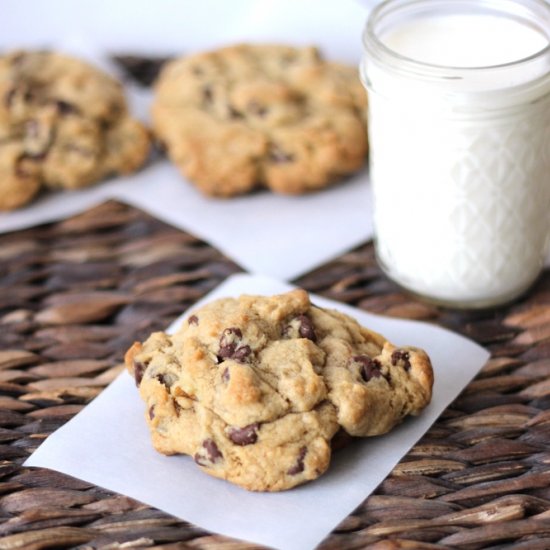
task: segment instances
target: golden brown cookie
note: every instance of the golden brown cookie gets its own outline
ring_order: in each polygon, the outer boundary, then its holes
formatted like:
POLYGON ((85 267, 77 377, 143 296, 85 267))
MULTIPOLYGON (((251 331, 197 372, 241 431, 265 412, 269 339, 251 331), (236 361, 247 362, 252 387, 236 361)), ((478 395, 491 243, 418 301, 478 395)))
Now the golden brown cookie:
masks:
POLYGON ((73 189, 87 186, 113 174, 125 174, 136 170, 144 163, 149 153, 150 141, 148 133, 140 123, 129 116, 121 85, 112 78, 82 61, 55 52, 39 51, 19 51, 0 57, 0 173, 4 175, 0 187, 0 210, 10 210, 28 203, 43 187, 73 189))
POLYGON ((433 380, 431 363, 424 351, 414 348, 396 348, 380 335, 360 326, 355 320, 341 313, 312 306, 306 291, 297 290, 272 297, 246 296, 217 300, 195 311, 175 336, 155 332, 145 343, 135 343, 126 355, 126 366, 135 378, 146 407, 146 415, 155 448, 165 454, 189 454, 204 471, 252 490, 263 491, 283 490, 316 478, 328 469, 331 453, 331 439, 341 428, 354 437, 384 434, 409 414, 416 415, 430 402, 433 380))
POLYGON ((324 61, 316 48, 296 48, 272 45, 237 45, 174 60, 165 66, 157 83, 152 113, 155 133, 166 148, 169 156, 185 176, 207 195, 227 197, 245 193, 259 187, 267 187, 279 193, 298 194, 322 188, 356 171, 364 165, 367 149, 367 134, 365 125, 366 97, 355 68, 324 61))

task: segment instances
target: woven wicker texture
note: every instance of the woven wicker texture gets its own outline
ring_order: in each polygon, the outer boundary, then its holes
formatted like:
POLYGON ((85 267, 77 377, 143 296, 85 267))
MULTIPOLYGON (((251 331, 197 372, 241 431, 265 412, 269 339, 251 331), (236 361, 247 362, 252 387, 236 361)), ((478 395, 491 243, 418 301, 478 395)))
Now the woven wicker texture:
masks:
MULTIPOLYGON (((112 201, 62 222, 0 236, 0 548, 188 548, 220 550, 247 549, 258 547, 212 534, 132 500, 49 470, 21 468, 22 461, 52 432, 79 411, 119 373, 122 355, 131 342, 168 325, 178 314, 240 267, 201 240, 168 226, 131 207, 112 201)), ((439 323, 464 334, 491 349, 492 357, 483 370, 371 496, 322 543, 322 550, 373 548, 491 548, 550 549, 550 274, 548 270, 525 299, 509 307, 480 313, 463 313, 422 304, 401 292, 379 272, 370 243, 301 278, 298 283, 309 290, 373 312, 439 323)))

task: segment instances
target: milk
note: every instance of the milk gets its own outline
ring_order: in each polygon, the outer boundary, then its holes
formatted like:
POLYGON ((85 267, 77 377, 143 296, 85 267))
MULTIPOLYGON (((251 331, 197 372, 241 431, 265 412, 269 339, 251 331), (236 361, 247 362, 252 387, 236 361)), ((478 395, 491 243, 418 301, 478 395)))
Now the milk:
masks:
MULTIPOLYGON (((550 241, 550 54, 549 49, 550 7, 547 22, 537 14, 536 25, 526 18, 480 9, 484 2, 425 0, 430 9, 404 17, 393 24, 381 22, 376 45, 365 36, 366 53, 361 72, 369 93, 369 125, 371 176, 375 206, 374 215, 377 259, 388 275, 407 289, 441 303, 467 307, 481 307, 505 302, 523 293, 540 274, 550 241), (448 5, 449 9, 439 10, 433 6, 448 5)), ((516 3, 504 0, 503 6, 516 3)), ((395 0, 394 5, 408 3, 395 0)))
POLYGON ((427 17, 420 17, 412 21, 407 21, 381 35, 381 39, 384 45, 401 55, 425 63, 449 67, 473 68, 500 65, 520 60, 539 52, 549 44, 547 38, 537 30, 514 20, 486 13, 475 14, 434 15, 427 17))

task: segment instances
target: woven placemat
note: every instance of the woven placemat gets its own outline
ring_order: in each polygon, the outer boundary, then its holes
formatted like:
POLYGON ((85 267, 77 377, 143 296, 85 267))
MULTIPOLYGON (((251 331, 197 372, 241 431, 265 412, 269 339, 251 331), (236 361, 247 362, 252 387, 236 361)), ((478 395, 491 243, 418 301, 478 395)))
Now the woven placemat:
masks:
MULTIPOLYGON (((240 268, 209 245, 138 210, 111 201, 65 221, 0 236, 0 549, 81 548, 190 548, 222 550, 259 548, 253 545, 212 534, 128 498, 49 470, 21 468, 22 461, 51 433, 79 411, 118 374, 123 353, 132 342, 166 326, 187 307, 240 268)), ((422 304, 401 292, 379 272, 369 243, 301 278, 297 283, 309 290, 373 312, 442 324, 466 335, 489 348, 493 355, 488 364, 371 496, 322 543, 322 550, 373 548, 491 548, 550 549, 550 271, 546 271, 525 299, 507 308, 475 313, 463 313, 422 304)))

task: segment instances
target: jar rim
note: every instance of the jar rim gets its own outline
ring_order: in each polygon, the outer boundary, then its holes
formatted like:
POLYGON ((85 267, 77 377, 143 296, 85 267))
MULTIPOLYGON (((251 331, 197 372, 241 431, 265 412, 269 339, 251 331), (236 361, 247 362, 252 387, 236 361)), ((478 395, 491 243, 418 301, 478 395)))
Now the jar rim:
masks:
POLYGON ((546 16, 547 27, 542 25, 537 19, 531 19, 530 24, 537 23, 539 30, 545 31, 547 43, 545 47, 528 56, 504 63, 478 66, 463 66, 443 65, 420 61, 397 52, 386 45, 379 37, 375 28, 381 19, 401 9, 405 9, 412 6, 429 6, 433 14, 444 5, 455 4, 463 11, 469 7, 479 13, 485 8, 493 8, 492 10, 506 15, 502 0, 498 2, 491 0, 449 0, 385 0, 374 8, 368 17, 362 37, 365 49, 375 58, 390 66, 399 65, 399 69, 418 76, 439 77, 444 70, 446 74, 445 79, 460 79, 469 75, 506 70, 512 69, 550 56, 550 4, 544 0, 505 0, 509 4, 514 4, 525 11, 531 11, 533 16, 537 15, 534 10, 538 10, 546 16))

